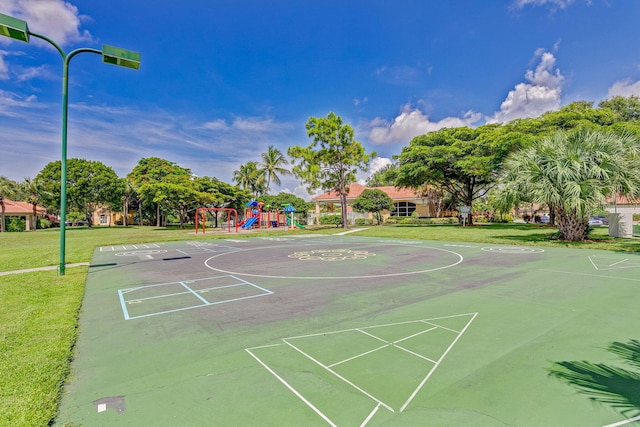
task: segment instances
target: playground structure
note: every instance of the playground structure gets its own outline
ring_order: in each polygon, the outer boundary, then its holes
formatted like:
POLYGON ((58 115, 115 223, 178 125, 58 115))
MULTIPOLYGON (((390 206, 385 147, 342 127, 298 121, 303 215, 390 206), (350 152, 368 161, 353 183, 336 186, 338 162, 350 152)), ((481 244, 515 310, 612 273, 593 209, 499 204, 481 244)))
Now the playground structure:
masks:
POLYGON ((278 210, 273 211, 270 209, 265 210, 264 203, 253 200, 246 204, 245 217, 244 221, 240 222, 239 226, 244 229, 259 228, 277 228, 281 226, 285 226, 289 229, 300 228, 306 228, 295 220, 294 214, 296 211, 294 207, 290 205, 286 205, 282 212, 278 210))
POLYGON ((252 200, 246 204, 244 216, 244 220, 238 222, 238 213, 235 209, 229 208, 197 208, 195 218, 195 229, 197 235, 201 226, 203 235, 206 229, 207 212, 214 212, 217 220, 217 212, 227 212, 227 231, 231 232, 232 223, 238 233, 240 228, 247 230, 254 228, 277 228, 281 226, 288 229, 305 228, 305 226, 297 222, 294 214, 296 211, 292 205, 283 205, 285 209, 272 211, 271 209, 265 210, 263 203, 252 200))
POLYGON ((217 212, 221 211, 223 212, 227 212, 227 228, 228 232, 231 232, 231 214, 233 213, 236 219, 232 221, 235 225, 236 232, 238 232, 238 214, 236 210, 231 208, 199 208, 196 210, 195 221, 195 226, 196 234, 198 234, 199 227, 201 218, 202 222, 202 233, 205 234, 206 224, 206 214, 208 211, 215 212, 217 218, 217 212))

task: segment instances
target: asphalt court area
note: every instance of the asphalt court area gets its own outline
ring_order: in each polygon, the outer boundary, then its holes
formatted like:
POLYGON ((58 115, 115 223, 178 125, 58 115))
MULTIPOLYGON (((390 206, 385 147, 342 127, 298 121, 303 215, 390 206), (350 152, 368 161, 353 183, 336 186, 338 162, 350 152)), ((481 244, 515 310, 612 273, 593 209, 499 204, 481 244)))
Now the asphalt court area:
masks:
POLYGON ((636 254, 520 246, 368 238, 353 236, 294 235, 283 237, 211 239, 198 236, 186 241, 97 247, 89 271, 70 383, 66 387, 56 425, 121 425, 348 426, 497 425, 547 426, 551 425, 612 426, 634 416, 633 410, 625 415, 605 404, 598 404, 576 388, 549 377, 549 363, 581 360, 608 364, 613 357, 604 350, 610 342, 639 339, 640 318, 629 297, 640 288, 640 257, 636 254))

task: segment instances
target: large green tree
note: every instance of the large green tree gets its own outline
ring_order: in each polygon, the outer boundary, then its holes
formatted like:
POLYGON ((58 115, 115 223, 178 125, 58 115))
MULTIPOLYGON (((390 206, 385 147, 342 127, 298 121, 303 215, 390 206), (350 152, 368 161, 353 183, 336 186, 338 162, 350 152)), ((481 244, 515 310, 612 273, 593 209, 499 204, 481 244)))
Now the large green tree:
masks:
POLYGON ((354 139, 354 132, 351 126, 343 124, 342 118, 331 112, 324 118, 311 117, 306 123, 307 135, 313 140, 307 147, 293 146, 288 149, 288 154, 292 159, 294 175, 305 183, 309 192, 320 188, 329 191, 336 191, 340 197, 343 229, 347 227, 347 196, 349 189, 349 184, 356 180, 356 174, 358 170, 367 171, 370 160, 376 153, 367 154, 362 144, 354 139))
POLYGON ((588 230, 588 217, 610 197, 620 195, 633 199, 640 197, 640 144, 638 139, 628 134, 580 129, 568 132, 560 131, 535 143, 529 148, 515 152, 505 161, 504 176, 500 193, 504 204, 511 206, 524 198, 534 203, 546 204, 552 207, 561 239, 572 241, 580 241, 586 238, 588 230))
MULTIPOLYGON (((214 177, 208 177, 199 177, 194 179, 194 183, 198 192, 206 193, 211 197, 203 204, 197 207, 218 208, 225 208, 234 209, 241 215, 246 204, 250 200, 251 195, 248 191, 224 182, 214 177)), ((216 228, 218 224, 218 213, 214 212, 215 224, 216 228)))
POLYGON ((142 188, 144 193, 145 188, 153 192, 153 201, 161 205, 169 212, 174 214, 178 219, 181 229, 183 229, 185 221, 188 221, 190 214, 195 212, 197 208, 212 203, 216 200, 216 196, 210 192, 199 191, 198 185, 192 179, 179 175, 166 177, 165 180, 142 188))
POLYGON ((382 221, 382 210, 392 210, 394 207, 393 200, 384 192, 378 189, 365 189, 355 200, 353 203, 353 209, 359 212, 368 212, 373 214, 376 220, 378 225, 380 225, 382 221))
POLYGON ((148 206, 153 206, 155 209, 156 226, 162 226, 162 219, 163 203, 168 200, 160 194, 161 191, 160 184, 164 182, 170 182, 174 183, 191 178, 191 171, 176 164, 176 163, 157 157, 142 158, 127 176, 136 186, 141 197, 141 202, 148 206))
POLYGON ((396 182, 396 186, 413 188, 418 190, 429 184, 445 190, 460 204, 472 206, 474 200, 483 196, 497 184, 498 173, 501 169, 503 160, 510 151, 528 141, 522 133, 508 130, 500 125, 486 125, 475 129, 464 127, 451 129, 447 128, 416 137, 402 151, 398 158, 399 163, 396 182))
POLYGON ((618 120, 623 121, 640 121, 640 97, 633 95, 629 97, 616 96, 602 101, 597 105, 601 108, 607 108, 614 112, 617 116, 618 120))
MULTIPOLYGON (((93 212, 100 206, 118 207, 120 203, 123 192, 122 184, 114 170, 100 162, 83 159, 72 158, 67 161, 67 205, 70 210, 75 210, 82 213, 90 226, 92 225, 93 212)), ((46 200, 47 207, 51 207, 59 213, 60 207, 60 194, 61 164, 60 160, 48 163, 35 178, 42 190, 41 196, 46 200)))
POLYGON ((307 202, 303 199, 291 193, 281 192, 276 195, 263 195, 260 199, 264 204, 264 210, 278 210, 282 211, 285 206, 289 205, 293 206, 298 214, 303 218, 307 218, 309 209, 316 205, 311 202, 307 202))

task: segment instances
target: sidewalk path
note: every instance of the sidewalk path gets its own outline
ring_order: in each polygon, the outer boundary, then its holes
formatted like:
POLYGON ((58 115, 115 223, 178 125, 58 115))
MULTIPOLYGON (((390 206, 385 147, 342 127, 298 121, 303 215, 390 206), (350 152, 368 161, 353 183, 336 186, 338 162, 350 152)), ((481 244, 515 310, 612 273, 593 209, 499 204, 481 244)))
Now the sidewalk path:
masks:
MULTIPOLYGON (((0 272, 0 276, 15 274, 19 274, 38 271, 57 270, 59 266, 51 266, 34 268, 18 270, 0 272)), ((84 262, 82 263, 66 264, 67 268, 73 267, 84 266, 88 266, 91 264, 88 262, 84 262)))

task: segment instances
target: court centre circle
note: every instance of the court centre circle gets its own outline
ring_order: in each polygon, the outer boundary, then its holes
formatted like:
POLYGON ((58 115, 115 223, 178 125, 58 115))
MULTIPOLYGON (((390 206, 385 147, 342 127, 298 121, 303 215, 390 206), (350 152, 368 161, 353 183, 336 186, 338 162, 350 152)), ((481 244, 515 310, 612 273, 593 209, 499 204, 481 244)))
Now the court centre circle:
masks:
POLYGON ((358 243, 312 243, 304 246, 313 246, 307 250, 296 251, 291 245, 269 247, 245 248, 238 251, 217 254, 203 261, 206 267, 220 273, 241 276, 264 278, 283 279, 333 280, 338 279, 365 279, 404 276, 421 274, 453 267, 461 263, 464 258, 458 253, 447 249, 395 243, 391 244, 369 243, 356 242, 358 243), (368 250, 377 256, 357 257, 337 263, 335 259, 301 260, 296 257, 290 257, 292 251, 297 252, 334 254, 339 250, 344 253, 348 250, 358 254, 368 250), (314 265, 316 273, 309 273, 314 265), (269 254, 268 258, 261 254, 269 254), (360 270, 364 274, 356 274, 360 270), (367 270, 373 273, 367 274, 367 270))

